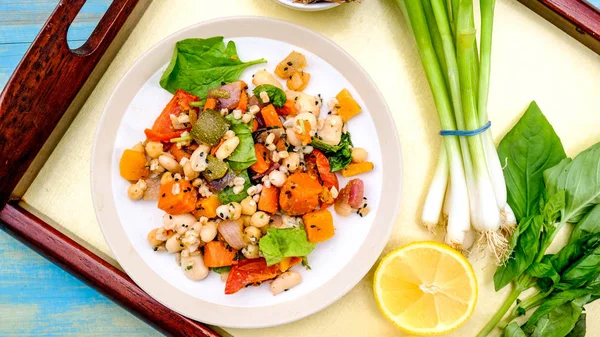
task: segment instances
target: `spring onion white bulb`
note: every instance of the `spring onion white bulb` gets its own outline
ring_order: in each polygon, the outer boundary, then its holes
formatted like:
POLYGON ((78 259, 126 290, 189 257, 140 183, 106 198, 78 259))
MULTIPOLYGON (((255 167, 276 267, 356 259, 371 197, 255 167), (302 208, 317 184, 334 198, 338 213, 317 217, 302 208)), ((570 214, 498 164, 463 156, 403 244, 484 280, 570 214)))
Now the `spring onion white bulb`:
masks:
POLYGON ((439 155, 436 170, 425 201, 421 218, 421 223, 431 232, 435 234, 440 215, 444 201, 445 191, 448 184, 448 173, 449 175, 448 160, 446 154, 445 146, 442 142, 442 146, 439 155))

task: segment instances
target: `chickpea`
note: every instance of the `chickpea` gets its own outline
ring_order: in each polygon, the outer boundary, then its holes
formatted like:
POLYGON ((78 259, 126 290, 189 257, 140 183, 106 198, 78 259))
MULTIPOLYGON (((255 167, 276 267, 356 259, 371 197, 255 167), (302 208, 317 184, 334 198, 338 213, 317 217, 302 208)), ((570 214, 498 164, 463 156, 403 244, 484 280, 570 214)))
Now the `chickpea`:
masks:
POLYGON ((168 155, 164 154, 163 154, 159 156, 159 162, 164 168, 173 173, 180 173, 181 171, 181 165, 172 157, 168 155))
POLYGON ((192 180, 196 178, 200 175, 200 172, 194 171, 192 168, 192 166, 191 161, 186 161, 184 165, 183 166, 183 170, 184 174, 187 179, 192 180))
POLYGON ((302 112, 297 115, 294 120, 294 124, 297 125, 302 125, 304 121, 308 121, 310 124, 312 130, 316 130, 318 122, 315 116, 315 115, 309 112, 302 112))
POLYGON ((165 246, 168 252, 173 253, 180 252, 184 248, 182 242, 181 244, 180 237, 177 235, 173 235, 168 239, 167 240, 165 246))
POLYGON ((145 190, 147 189, 147 185, 145 181, 141 179, 136 182, 138 183, 132 184, 128 187, 128 197, 132 200, 141 200, 144 195, 145 190))
POLYGON ((249 244, 249 245, 243 248, 242 249, 242 253, 246 258, 251 259, 255 259, 259 257, 259 249, 258 245, 254 244, 249 244))
POLYGON ((298 169, 300 161, 300 159, 299 154, 294 152, 290 152, 288 157, 283 159, 282 164, 289 172, 292 172, 298 169))
POLYGON ((138 152, 145 153, 144 147, 141 142, 139 142, 133 146, 132 149, 133 150, 138 152))
POLYGON ((161 180, 160 181, 161 185, 163 185, 174 181, 173 174, 170 172, 166 172, 161 176, 161 180))
POLYGON ((262 211, 258 211, 252 215, 250 222, 251 226, 253 226, 259 228, 265 226, 269 224, 270 216, 264 212, 262 211))
POLYGON ((241 202, 242 214, 245 215, 253 215, 257 210, 257 203, 252 199, 253 198, 249 196, 242 200, 241 202))
POLYGON ((367 151, 362 148, 352 148, 351 153, 352 162, 355 163, 361 163, 367 160, 367 151))
POLYGON ((243 215, 239 218, 243 221, 243 226, 246 227, 250 226, 250 224, 251 216, 249 215, 243 215))
POLYGON ((214 240, 214 239, 217 235, 217 223, 213 221, 209 221, 207 224, 200 229, 200 237, 203 242, 210 242, 214 240))
POLYGON ((293 146, 300 146, 302 145, 302 141, 298 138, 294 130, 294 128, 288 128, 286 129, 287 141, 293 146))
POLYGON ((185 275, 190 279, 196 281, 202 280, 208 276, 209 272, 209 268, 205 266, 202 254, 196 254, 189 256, 185 257, 181 256, 181 266, 183 270, 185 275))
POLYGON ((258 228, 253 226, 249 226, 244 229, 244 236, 247 242, 254 243, 254 244, 258 243, 258 242, 262 236, 262 231, 258 228))
POLYGON ((164 241, 158 240, 156 236, 156 234, 158 230, 158 228, 155 228, 148 233, 147 238, 147 239, 150 244, 152 248, 156 248, 163 244, 164 241))
POLYGON ((271 283, 270 288, 273 294, 276 295, 282 292, 286 291, 295 286, 299 284, 303 280, 300 274, 294 271, 287 271, 278 276, 275 280, 271 283))
POLYGON ((147 155, 154 159, 158 158, 163 152, 163 144, 160 142, 150 141, 146 144, 145 148, 147 155))

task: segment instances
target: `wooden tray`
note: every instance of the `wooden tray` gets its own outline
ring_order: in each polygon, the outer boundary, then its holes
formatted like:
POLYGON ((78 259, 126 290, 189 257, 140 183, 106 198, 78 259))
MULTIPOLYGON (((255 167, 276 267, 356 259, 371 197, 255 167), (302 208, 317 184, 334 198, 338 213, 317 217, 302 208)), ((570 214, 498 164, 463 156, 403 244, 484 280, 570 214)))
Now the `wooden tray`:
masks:
POLYGON ((141 290, 126 274, 48 224, 48 220, 34 215, 19 205, 18 201, 32 181, 58 141, 122 44, 149 4, 148 0, 114 0, 86 43, 73 51, 67 46, 67 30, 86 0, 61 0, 20 63, 0 96, 0 185, 0 224, 3 229, 38 252, 163 332, 176 336, 220 336, 206 326, 175 313, 158 302, 141 290))
POLYGON ((600 9, 595 7, 590 3, 584 0, 518 0, 528 7, 539 14, 576 39, 600 55, 600 9))
MULTIPOLYGON (((430 149, 439 147, 439 139, 430 136, 438 131, 438 123, 428 86, 411 37, 394 2, 372 0, 319 13, 305 13, 286 9, 268 0, 231 0, 182 2, 138 0, 115 0, 89 41, 80 49, 71 52, 66 45, 66 29, 85 0, 63 0, 32 46, 0 97, 0 207, 0 219, 4 229, 168 335, 218 336, 211 329, 172 312, 145 294, 119 269, 100 233, 91 204, 89 181, 89 155, 97 120, 115 83, 142 53, 168 34, 199 21, 230 15, 264 15, 291 21, 311 28, 331 38, 354 57, 378 84, 394 115, 404 149, 404 158, 419 159, 407 161, 401 214, 387 250, 412 240, 432 239, 416 225, 419 211, 435 160, 430 149)), ((557 130, 570 156, 598 141, 600 135, 595 127, 600 121, 595 113, 600 103, 597 89, 600 85, 600 57, 578 43, 520 4, 511 0, 498 0, 495 34, 490 112, 495 135, 502 136, 532 99, 536 99, 557 130), (577 112, 582 118, 572 118, 570 112, 577 112)), ((253 330, 217 330, 222 334, 249 337, 302 336, 399 336, 400 332, 380 316, 373 300, 370 274, 345 297, 321 312, 297 322, 276 328, 253 330)), ((482 293, 476 316, 454 336, 469 336, 501 301, 504 294, 482 293)), ((590 328, 600 329, 600 320, 590 320, 590 328)))

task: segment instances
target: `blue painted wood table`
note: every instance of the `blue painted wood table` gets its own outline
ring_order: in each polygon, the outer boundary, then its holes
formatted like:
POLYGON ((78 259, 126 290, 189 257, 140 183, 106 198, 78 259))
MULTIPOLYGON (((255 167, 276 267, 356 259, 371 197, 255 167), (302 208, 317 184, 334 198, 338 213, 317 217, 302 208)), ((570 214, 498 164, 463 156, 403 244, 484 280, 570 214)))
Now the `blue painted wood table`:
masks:
MULTIPOLYGON (((161 336, 158 332, 97 292, 14 239, 4 232, 0 230, 0 336, 161 336)), ((0 90, 3 88, 11 74, 53 9, 59 0, 0 0, 0 90)), ((68 33, 70 47, 77 47, 85 41, 107 8, 111 1, 107 0, 88 0, 68 33)))

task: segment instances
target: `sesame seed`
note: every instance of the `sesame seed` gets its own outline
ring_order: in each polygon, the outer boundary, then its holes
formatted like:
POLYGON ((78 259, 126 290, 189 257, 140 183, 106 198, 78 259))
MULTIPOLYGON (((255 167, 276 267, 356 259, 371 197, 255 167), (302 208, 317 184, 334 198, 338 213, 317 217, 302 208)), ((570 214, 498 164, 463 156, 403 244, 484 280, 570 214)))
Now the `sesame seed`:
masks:
MULTIPOLYGON (((163 192, 162 197, 166 197, 166 193, 164 193, 163 192)), ((171 217, 170 216, 170 218, 171 218, 171 217)))
POLYGON ((290 61, 288 61, 287 64, 288 66, 292 66, 293 63, 290 61))

